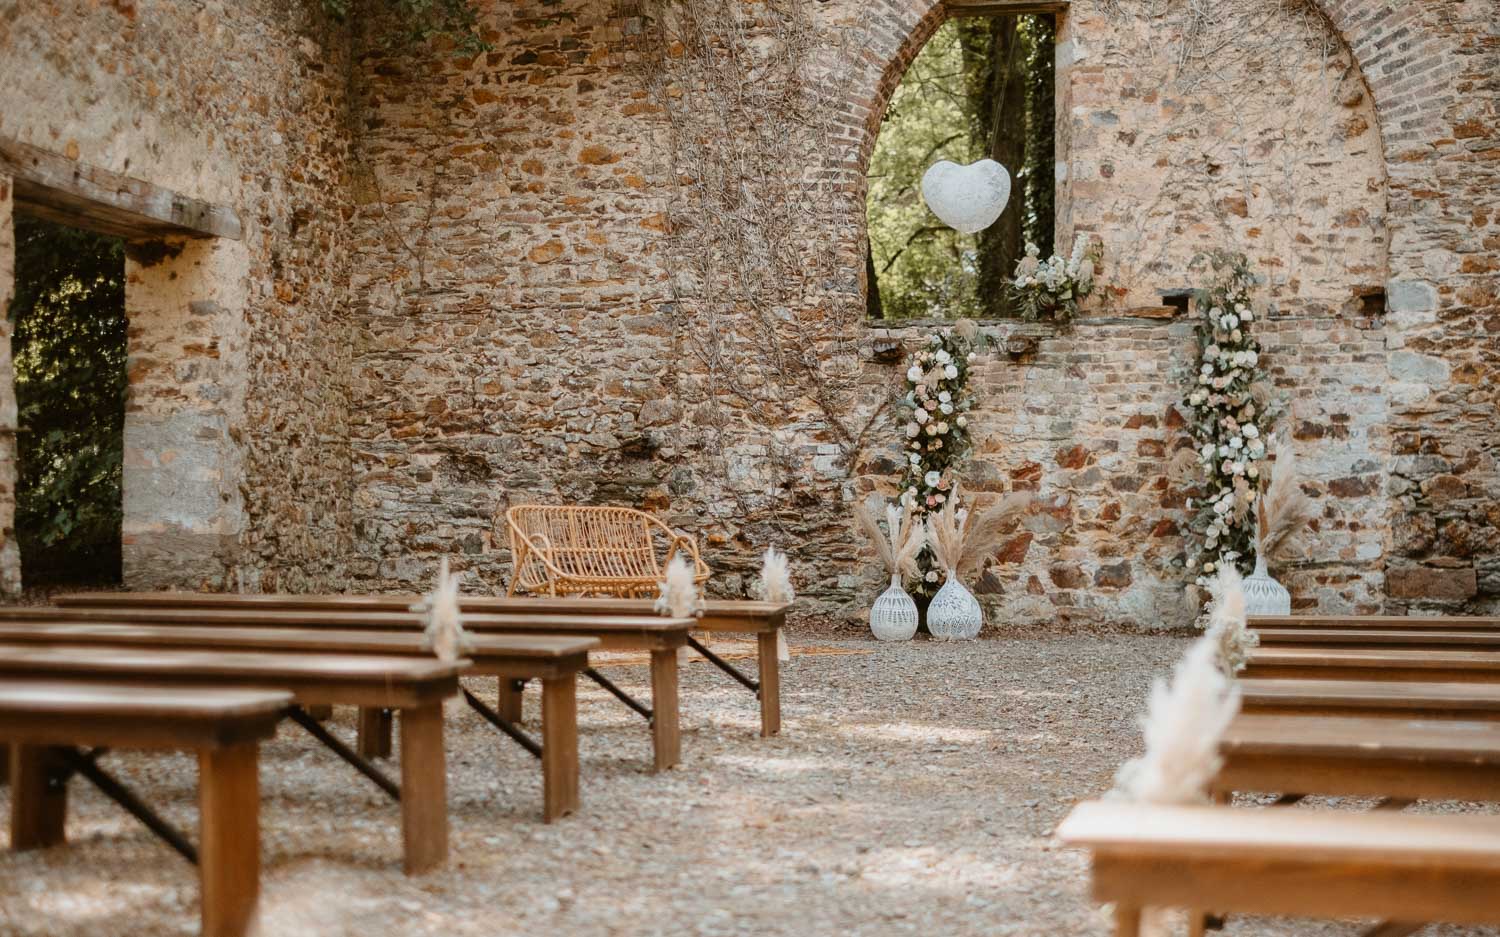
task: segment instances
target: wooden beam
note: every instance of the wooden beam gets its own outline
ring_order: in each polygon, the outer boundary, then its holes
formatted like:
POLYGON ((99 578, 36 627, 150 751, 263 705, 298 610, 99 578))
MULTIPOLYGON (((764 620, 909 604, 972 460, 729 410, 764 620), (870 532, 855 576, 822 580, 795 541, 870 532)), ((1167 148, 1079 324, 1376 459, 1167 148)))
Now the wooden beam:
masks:
POLYGON ((1056 14, 1066 11, 1069 6, 1068 0, 944 0, 944 7, 950 16, 990 17, 1023 14, 1056 14))
POLYGON ((151 239, 169 236, 242 238, 241 220, 233 208, 185 196, 152 184, 104 170, 16 140, 0 137, 0 173, 14 178, 14 202, 17 210, 40 218, 129 239, 151 239))

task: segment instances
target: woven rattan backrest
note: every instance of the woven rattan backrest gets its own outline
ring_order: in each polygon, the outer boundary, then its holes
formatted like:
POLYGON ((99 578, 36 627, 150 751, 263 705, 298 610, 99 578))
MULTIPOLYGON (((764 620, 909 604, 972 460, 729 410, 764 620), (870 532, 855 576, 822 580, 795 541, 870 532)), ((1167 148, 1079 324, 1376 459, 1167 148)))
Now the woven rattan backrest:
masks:
POLYGON ((523 588, 530 590, 542 588, 555 575, 536 554, 526 549, 519 537, 524 537, 541 550, 556 568, 569 577, 585 581, 604 581, 622 579, 659 579, 662 575, 653 541, 653 526, 649 515, 629 508, 598 506, 521 505, 507 511, 513 550, 518 557, 526 553, 526 560, 518 564, 517 574, 523 588))

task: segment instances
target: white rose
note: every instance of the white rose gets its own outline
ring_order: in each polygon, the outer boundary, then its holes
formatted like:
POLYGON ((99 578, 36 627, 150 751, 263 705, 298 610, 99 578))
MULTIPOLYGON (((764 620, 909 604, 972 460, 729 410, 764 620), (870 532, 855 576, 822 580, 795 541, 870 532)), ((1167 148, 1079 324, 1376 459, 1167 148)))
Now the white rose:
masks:
POLYGON ((957 378, 958 371, 955 365, 950 364, 945 367, 944 372, 946 378, 951 380, 957 378))
POLYGON ((1203 567, 1205 573, 1209 573, 1214 572, 1215 564, 1212 562, 1206 562, 1203 567))
POLYGON ((1230 449, 1235 450, 1242 449, 1243 443, 1240 437, 1233 437, 1228 444, 1230 449))
POLYGON ((1257 437, 1259 434, 1258 428, 1252 424, 1246 424, 1240 428, 1243 436, 1253 439, 1257 437))
POLYGON ((952 396, 949 391, 943 391, 939 393, 938 398, 940 402, 950 402, 952 396))
POLYGON ((914 365, 908 369, 906 376, 909 381, 916 382, 922 379, 923 373, 920 367, 914 365))
POLYGON ((934 570, 926 573, 925 578, 926 582, 937 582, 938 578, 938 573, 934 570))
POLYGON ((975 352, 970 352, 967 356, 966 361, 973 362, 976 358, 975 352))
POLYGON ((926 473, 923 480, 925 485, 930 488, 934 488, 941 482, 941 473, 935 470, 931 470, 926 473))
POLYGON ((1200 454, 1202 459, 1209 459, 1213 458, 1215 449, 1214 444, 1208 443, 1203 446, 1200 454))
POLYGON ((942 403, 939 407, 940 411, 945 414, 951 414, 953 411, 953 407, 951 403, 942 403))
POLYGON ((948 364, 952 359, 950 354, 945 350, 940 349, 935 356, 935 361, 939 364, 948 364))
POLYGON ((924 409, 917 409, 914 413, 914 418, 918 424, 926 423, 929 418, 928 412, 924 409))
POLYGON ((1238 307, 1241 321, 1245 323, 1251 322, 1253 317, 1250 309, 1245 307, 1238 307))
POLYGON ((960 427, 966 427, 968 422, 965 416, 960 415, 957 419, 957 425, 960 427))
POLYGON ((1259 473, 1258 466, 1251 464, 1246 471, 1246 474, 1253 479, 1258 477, 1259 473))
POLYGON ((907 425, 906 430, 907 437, 916 437, 920 431, 920 427, 918 423, 912 422, 907 425))
POLYGON ((928 436, 935 436, 938 432, 937 425, 929 422, 926 427, 926 432, 928 436))
POLYGON ((1256 366, 1258 363, 1258 353, 1253 350, 1246 352, 1247 361, 1250 366, 1256 366))
POLYGON ((949 431, 949 424, 946 422, 942 422, 937 425, 938 432, 944 434, 949 431))

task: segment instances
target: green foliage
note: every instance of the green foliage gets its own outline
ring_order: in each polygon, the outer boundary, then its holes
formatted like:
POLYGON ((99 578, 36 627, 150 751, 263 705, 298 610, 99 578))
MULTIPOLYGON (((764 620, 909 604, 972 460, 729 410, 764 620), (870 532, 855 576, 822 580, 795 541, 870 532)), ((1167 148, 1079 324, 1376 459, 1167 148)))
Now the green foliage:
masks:
POLYGON ((943 158, 965 165, 979 157, 969 133, 968 103, 965 93, 962 35, 955 20, 941 26, 911 65, 891 99, 870 163, 867 208, 868 227, 883 314, 888 318, 976 315, 979 311, 974 286, 976 239, 947 227, 928 211, 920 196, 919 182, 928 165, 943 158))
POLYGON ((13 349, 20 426, 16 529, 28 582, 118 582, 120 574, 121 482, 126 365, 123 244, 120 240, 22 217, 15 218, 16 251, 16 291, 9 312, 14 326, 13 349))
MULTIPOLYGON (((397 26, 382 37, 383 43, 388 46, 403 44, 413 45, 422 44, 436 38, 448 39, 454 43, 456 55, 471 55, 490 50, 492 46, 483 40, 478 29, 478 16, 470 0, 370 0, 379 9, 391 13, 397 26)), ((356 12, 360 5, 359 0, 318 0, 324 12, 340 22, 347 22, 356 12)))
POLYGON ((872 155, 868 181, 867 217, 872 257, 866 271, 878 298, 869 307, 886 318, 996 316, 1013 314, 1004 286, 1026 240, 1050 251, 1053 242, 1054 174, 1053 61, 1055 28, 1052 16, 1029 16, 951 20, 940 27, 909 68, 893 96, 872 155), (976 237, 950 230, 928 212, 920 197, 920 177, 939 158, 965 164, 984 157, 998 159, 1014 176, 1011 200, 999 222, 976 237))

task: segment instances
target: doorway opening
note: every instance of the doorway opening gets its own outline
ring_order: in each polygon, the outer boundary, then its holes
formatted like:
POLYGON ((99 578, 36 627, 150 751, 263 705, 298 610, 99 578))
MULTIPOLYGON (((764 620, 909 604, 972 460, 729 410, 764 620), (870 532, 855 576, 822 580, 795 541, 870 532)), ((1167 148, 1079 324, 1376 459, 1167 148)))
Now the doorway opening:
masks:
POLYGON ((1040 13, 950 19, 939 27, 903 76, 885 113, 870 162, 867 181, 867 314, 872 320, 1015 316, 1006 286, 1028 242, 1036 245, 1044 257, 1052 253, 1055 197, 1055 15, 1040 13), (1013 178, 1010 199, 997 222, 976 235, 960 234, 934 217, 921 200, 920 179, 927 168, 942 158, 964 165, 986 157, 1002 164, 1013 178))
POLYGON ((10 310, 19 432, 15 529, 27 589, 121 584, 123 431, 127 380, 124 240, 19 214, 15 218, 15 288, 10 310))

